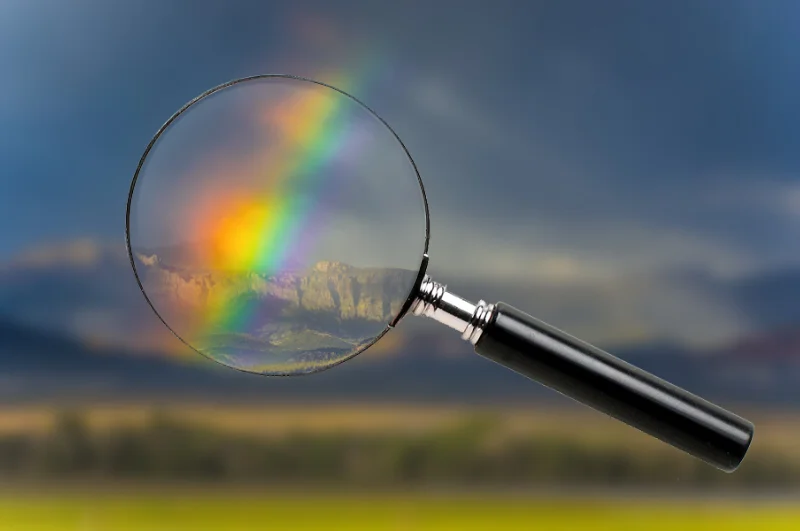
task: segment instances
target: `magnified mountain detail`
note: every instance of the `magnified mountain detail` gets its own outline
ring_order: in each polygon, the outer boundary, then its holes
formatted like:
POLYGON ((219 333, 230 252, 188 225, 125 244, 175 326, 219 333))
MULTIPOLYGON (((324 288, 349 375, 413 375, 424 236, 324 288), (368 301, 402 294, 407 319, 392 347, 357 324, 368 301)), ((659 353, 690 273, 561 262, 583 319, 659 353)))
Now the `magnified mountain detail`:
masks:
POLYGON ((273 275, 249 271, 200 270, 178 260, 168 262, 158 253, 135 253, 136 268, 141 282, 156 311, 178 336, 203 353, 237 368, 259 372, 257 364, 267 356, 272 367, 285 364, 288 372, 297 372, 297 364, 304 367, 300 372, 310 372, 336 358, 346 358, 350 351, 354 354, 371 342, 399 311, 408 296, 408 287, 413 284, 417 272, 387 268, 360 268, 339 262, 321 261, 306 269, 299 268, 273 275))

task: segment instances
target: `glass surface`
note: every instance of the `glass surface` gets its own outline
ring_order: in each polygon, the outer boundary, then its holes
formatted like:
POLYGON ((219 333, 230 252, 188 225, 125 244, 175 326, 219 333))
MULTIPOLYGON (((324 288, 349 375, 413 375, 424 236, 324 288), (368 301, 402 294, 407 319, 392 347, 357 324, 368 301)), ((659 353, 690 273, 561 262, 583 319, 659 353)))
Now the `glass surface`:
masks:
POLYGON ((327 368, 353 357, 381 336, 401 309, 413 287, 425 249, 427 220, 422 191, 414 165, 394 133, 366 107, 340 91, 311 81, 284 77, 261 77, 232 83, 209 92, 176 114, 153 141, 134 180, 128 211, 128 241, 135 272, 149 303, 168 327, 195 350, 221 363, 245 371, 277 375, 309 373, 327 368))

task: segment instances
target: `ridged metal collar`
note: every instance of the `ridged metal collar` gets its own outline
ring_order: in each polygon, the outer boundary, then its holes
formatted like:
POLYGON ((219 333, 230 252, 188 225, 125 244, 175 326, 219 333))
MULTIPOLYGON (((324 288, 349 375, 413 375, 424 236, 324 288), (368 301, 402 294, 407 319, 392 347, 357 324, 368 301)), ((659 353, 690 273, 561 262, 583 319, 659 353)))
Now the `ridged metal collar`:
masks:
POLYGON ((424 315, 460 332, 462 339, 469 341, 474 345, 478 342, 484 329, 491 321, 494 311, 494 305, 488 304, 482 300, 476 305, 458 296, 447 291, 446 286, 432 280, 429 276, 425 276, 421 284, 416 298, 411 307, 411 312, 415 315, 424 315))

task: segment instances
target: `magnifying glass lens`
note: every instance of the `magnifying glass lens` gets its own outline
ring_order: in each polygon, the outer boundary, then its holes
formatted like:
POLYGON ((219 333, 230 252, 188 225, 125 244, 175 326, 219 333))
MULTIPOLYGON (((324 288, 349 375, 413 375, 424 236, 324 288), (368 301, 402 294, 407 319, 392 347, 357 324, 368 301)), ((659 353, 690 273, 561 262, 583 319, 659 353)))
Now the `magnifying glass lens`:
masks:
POLYGON ((331 87, 303 79, 268 76, 241 80, 215 88, 187 105, 166 123, 148 148, 134 178, 128 208, 128 243, 136 276, 149 303, 174 334, 197 351, 225 365, 245 371, 277 375, 309 373, 331 367, 361 352, 382 335, 404 306, 416 282, 427 239, 427 214, 418 174, 406 150, 391 129, 371 111, 349 95, 331 87))

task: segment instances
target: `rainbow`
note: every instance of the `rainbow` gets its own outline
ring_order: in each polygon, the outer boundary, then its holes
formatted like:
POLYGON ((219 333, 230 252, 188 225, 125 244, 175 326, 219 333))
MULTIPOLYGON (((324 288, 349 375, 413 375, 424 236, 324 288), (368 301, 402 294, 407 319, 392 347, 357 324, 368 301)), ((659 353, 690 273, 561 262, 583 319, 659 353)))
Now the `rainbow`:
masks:
MULTIPOLYGON (((209 207, 199 209, 201 218, 192 226, 196 240, 205 242, 199 253, 208 270, 248 273, 270 276, 282 271, 288 260, 302 257, 306 249, 313 248, 314 229, 319 223, 318 199, 326 195, 326 187, 324 166, 341 153, 351 139, 347 127, 352 102, 329 89, 309 86, 312 90, 303 90, 291 94, 277 105, 273 102, 258 116, 270 130, 270 135, 279 137, 278 144, 269 148, 244 170, 263 178, 263 189, 229 190, 218 187, 204 191, 210 195, 204 203, 209 207)), ((221 297, 207 300, 191 335, 198 339, 211 332, 244 332, 258 321, 257 304, 226 294, 221 297)), ((363 85, 363 80, 355 76, 339 76, 321 77, 347 93, 363 85)))

